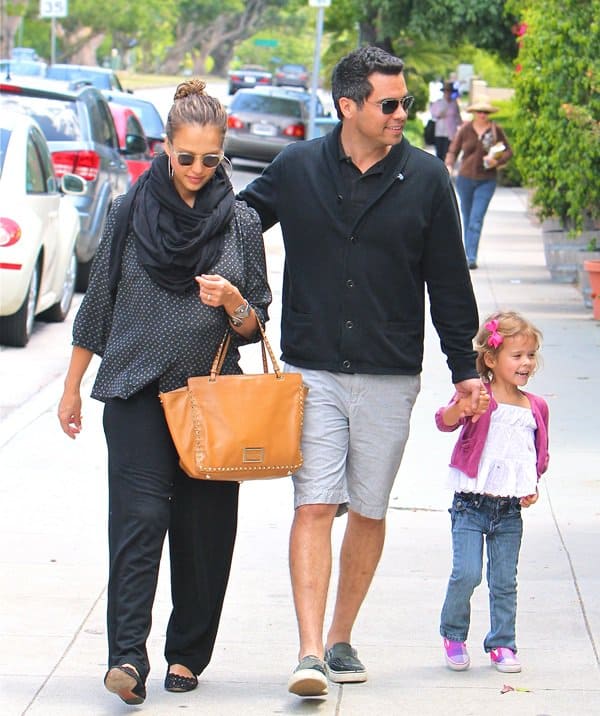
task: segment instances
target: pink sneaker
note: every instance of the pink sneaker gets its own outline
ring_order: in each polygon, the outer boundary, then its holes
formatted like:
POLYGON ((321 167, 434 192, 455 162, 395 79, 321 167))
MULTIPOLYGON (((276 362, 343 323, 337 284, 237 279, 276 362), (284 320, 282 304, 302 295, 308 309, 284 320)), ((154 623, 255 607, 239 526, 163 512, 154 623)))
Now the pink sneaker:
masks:
POLYGON ((491 664, 500 672, 507 673, 516 673, 521 672, 521 665, 512 649, 505 647, 498 647, 491 650, 490 653, 491 664))
POLYGON ((456 671, 460 671, 468 669, 470 665, 470 658, 466 647, 466 643, 457 641, 452 641, 444 638, 443 643, 444 645, 446 665, 451 669, 456 671))

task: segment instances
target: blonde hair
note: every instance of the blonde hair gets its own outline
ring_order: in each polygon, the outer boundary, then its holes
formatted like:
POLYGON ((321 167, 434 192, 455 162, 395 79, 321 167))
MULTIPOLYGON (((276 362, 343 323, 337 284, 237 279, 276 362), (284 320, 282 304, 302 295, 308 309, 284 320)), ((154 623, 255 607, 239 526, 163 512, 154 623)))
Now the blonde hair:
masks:
POLYGON ((224 139, 227 127, 227 113, 220 101, 205 92, 206 82, 196 78, 182 82, 178 85, 175 92, 173 104, 169 112, 165 129, 169 142, 172 143, 174 135, 180 127, 186 125, 213 126, 219 128, 224 139))
MULTIPOLYGON (((486 355, 496 358, 503 347, 503 341, 499 343, 492 338, 498 333, 502 339, 519 335, 534 338, 536 347, 536 351, 540 349, 543 337, 541 332, 536 326, 516 312, 511 311, 493 313, 485 319, 474 340, 474 348, 477 352, 476 363, 476 368, 479 374, 484 380, 491 382, 493 375, 493 371, 485 362, 486 355), (494 331, 493 326, 493 322, 498 323, 494 331)), ((536 356, 536 370, 539 365, 540 359, 536 356)))

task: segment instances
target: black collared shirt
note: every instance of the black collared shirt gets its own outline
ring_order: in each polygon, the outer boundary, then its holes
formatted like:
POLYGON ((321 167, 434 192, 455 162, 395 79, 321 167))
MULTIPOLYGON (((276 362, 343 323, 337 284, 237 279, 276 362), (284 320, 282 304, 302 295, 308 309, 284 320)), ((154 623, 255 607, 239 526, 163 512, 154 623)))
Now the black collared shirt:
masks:
POLYGON ((346 154, 340 141, 339 148, 340 171, 345 189, 341 202, 344 209, 345 217, 352 224, 372 198, 379 192, 383 179, 387 156, 372 166, 364 174, 354 163, 351 156, 346 154))

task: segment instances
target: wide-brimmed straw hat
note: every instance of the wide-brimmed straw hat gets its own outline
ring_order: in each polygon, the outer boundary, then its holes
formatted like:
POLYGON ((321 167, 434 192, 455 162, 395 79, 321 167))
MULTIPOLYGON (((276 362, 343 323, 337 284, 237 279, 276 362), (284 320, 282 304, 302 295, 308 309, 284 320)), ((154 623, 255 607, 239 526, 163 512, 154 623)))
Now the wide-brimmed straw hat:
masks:
POLYGON ((499 109, 491 104, 488 98, 484 96, 480 96, 479 98, 475 99, 473 103, 467 107, 467 112, 485 112, 490 114, 499 111, 499 109))

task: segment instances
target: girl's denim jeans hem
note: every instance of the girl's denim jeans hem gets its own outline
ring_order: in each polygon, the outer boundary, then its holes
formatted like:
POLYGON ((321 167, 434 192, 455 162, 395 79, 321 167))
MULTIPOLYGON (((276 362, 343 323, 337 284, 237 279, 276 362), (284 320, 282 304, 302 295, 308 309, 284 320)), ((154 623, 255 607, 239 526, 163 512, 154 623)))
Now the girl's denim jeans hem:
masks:
POLYGON ((486 575, 489 592, 490 627, 483 644, 486 652, 501 646, 510 648, 516 652, 517 567, 522 535, 521 507, 517 498, 501 498, 472 493, 455 493, 450 513, 452 526, 453 566, 441 615, 440 634, 449 640, 464 642, 468 636, 470 624, 470 601, 475 588, 481 583, 483 564, 483 547, 485 538, 487 557, 486 575))

